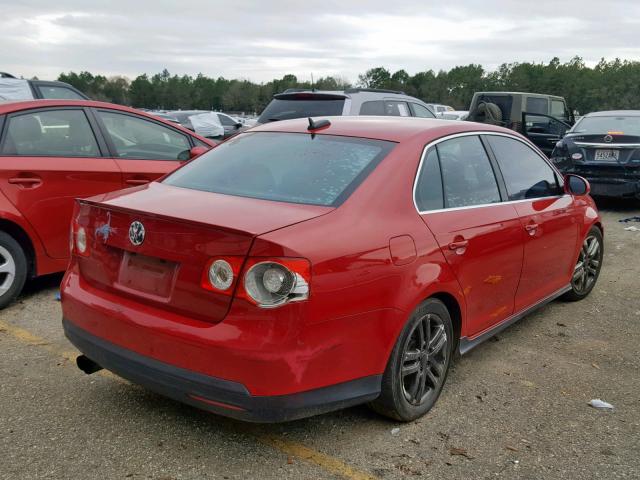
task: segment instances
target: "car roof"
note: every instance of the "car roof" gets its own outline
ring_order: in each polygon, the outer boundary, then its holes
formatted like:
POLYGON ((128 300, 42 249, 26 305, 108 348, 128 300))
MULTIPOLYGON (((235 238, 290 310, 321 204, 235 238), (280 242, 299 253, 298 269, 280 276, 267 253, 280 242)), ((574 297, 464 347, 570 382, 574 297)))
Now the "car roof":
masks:
POLYGON ((480 95, 498 95, 527 96, 536 96, 548 98, 565 99, 561 96, 539 93, 525 92, 503 91, 483 91, 481 92, 475 92, 473 96, 480 95))
POLYGON ((612 110, 610 111, 606 111, 592 112, 584 115, 583 117, 599 117, 622 116, 640 116, 640 110, 612 110))
POLYGON ((148 118, 154 121, 159 121, 194 137, 208 144, 212 144, 210 141, 190 131, 153 114, 129 107, 111 103, 88 100, 47 99, 40 99, 38 100, 4 101, 0 101, 0 115, 25 110, 41 108, 74 106, 79 107, 107 108, 113 110, 118 110, 139 116, 148 118))
POLYGON ((49 99, 36 99, 34 100, 13 100, 0 102, 0 114, 29 109, 50 107, 59 106, 79 106, 116 109, 143 115, 147 113, 128 107, 111 103, 88 100, 49 99))
MULTIPOLYGON (((333 117, 314 117, 315 121, 327 119, 331 123, 329 127, 319 129, 311 133, 319 134, 367 138, 399 142, 405 141, 417 136, 422 136, 428 131, 433 133, 433 138, 460 132, 487 131, 494 131, 506 133, 516 136, 513 131, 501 127, 473 122, 462 122, 458 121, 410 117, 370 116, 335 116, 333 117)), ((277 132, 310 133, 308 129, 309 123, 308 118, 301 118, 267 123, 249 130, 249 132, 277 132)))

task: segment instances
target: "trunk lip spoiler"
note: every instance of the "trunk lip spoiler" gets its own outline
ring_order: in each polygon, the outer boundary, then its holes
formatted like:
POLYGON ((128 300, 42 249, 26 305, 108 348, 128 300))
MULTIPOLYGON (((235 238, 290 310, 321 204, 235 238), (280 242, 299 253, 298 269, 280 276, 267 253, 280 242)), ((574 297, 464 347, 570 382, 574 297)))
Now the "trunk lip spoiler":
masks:
POLYGON ((205 228, 223 230, 231 233, 255 237, 262 234, 234 228, 222 225, 217 225, 196 220, 190 220, 178 217, 160 214, 152 212, 111 205, 86 199, 75 199, 79 205, 86 205, 104 210, 133 215, 139 215, 165 221, 169 221, 187 225, 196 225, 205 228))
POLYGON ((132 215, 140 215, 164 221, 174 222, 186 225, 197 226, 208 229, 215 229, 238 235, 244 235, 255 239, 260 236, 310 220, 329 214, 335 211, 337 207, 322 207, 327 211, 320 212, 314 216, 274 228, 270 228, 264 231, 257 232, 239 229, 223 225, 219 225, 201 221, 188 219, 141 210, 107 204, 103 202, 86 199, 77 198, 75 202, 79 205, 86 205, 106 211, 110 211, 132 215))

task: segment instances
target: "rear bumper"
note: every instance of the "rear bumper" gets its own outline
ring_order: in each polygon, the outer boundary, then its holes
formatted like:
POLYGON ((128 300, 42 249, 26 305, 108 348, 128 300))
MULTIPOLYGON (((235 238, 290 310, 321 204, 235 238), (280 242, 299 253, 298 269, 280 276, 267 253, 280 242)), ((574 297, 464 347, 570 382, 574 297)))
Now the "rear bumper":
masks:
POLYGON ((379 395, 382 375, 374 375, 313 390, 288 395, 270 396, 253 396, 243 384, 206 375, 168 364, 121 347, 97 337, 77 326, 67 319, 63 319, 63 325, 66 336, 84 355, 108 370, 134 383, 139 384, 153 391, 181 402, 221 415, 251 422, 282 422, 310 416, 366 402, 374 399, 379 395))
POLYGON ((584 177, 588 180, 591 186, 591 194, 595 196, 616 197, 640 197, 640 179, 634 179, 612 178, 591 176, 584 177))

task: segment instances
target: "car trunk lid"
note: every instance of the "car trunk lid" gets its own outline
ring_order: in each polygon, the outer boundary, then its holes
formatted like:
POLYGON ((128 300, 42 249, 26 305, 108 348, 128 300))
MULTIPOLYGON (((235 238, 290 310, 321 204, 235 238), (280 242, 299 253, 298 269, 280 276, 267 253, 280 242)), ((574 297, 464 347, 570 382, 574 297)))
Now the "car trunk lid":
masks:
POLYGON ((231 292, 217 292, 204 289, 201 285, 208 264, 213 258, 234 257, 241 263, 248 254, 254 239, 257 235, 316 217, 333 210, 327 207, 287 204, 278 204, 279 215, 267 214, 268 209, 273 210, 274 202, 195 191, 154 183, 147 188, 127 193, 81 201, 76 223, 84 228, 87 234, 87 254, 77 256, 81 276, 92 286, 174 312, 179 315, 211 322, 221 321, 227 313, 232 297, 231 292))

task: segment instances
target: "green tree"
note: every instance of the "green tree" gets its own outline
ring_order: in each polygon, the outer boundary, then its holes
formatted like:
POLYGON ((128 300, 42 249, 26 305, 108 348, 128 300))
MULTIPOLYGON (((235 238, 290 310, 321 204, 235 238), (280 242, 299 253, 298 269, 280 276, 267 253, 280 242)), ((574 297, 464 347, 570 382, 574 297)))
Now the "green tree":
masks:
POLYGON ((391 74, 386 68, 382 67, 376 67, 369 70, 363 74, 359 75, 358 80, 358 85, 365 88, 387 88, 391 80, 391 74))

